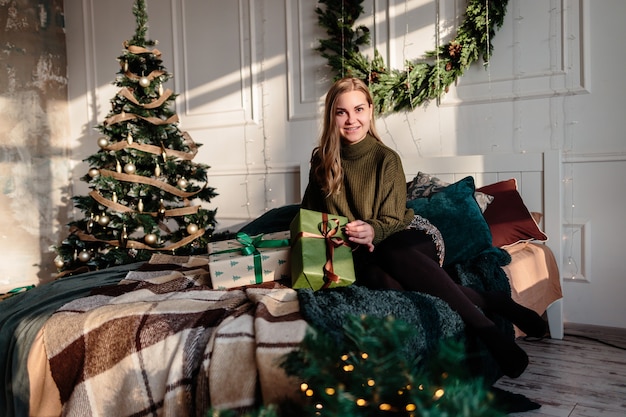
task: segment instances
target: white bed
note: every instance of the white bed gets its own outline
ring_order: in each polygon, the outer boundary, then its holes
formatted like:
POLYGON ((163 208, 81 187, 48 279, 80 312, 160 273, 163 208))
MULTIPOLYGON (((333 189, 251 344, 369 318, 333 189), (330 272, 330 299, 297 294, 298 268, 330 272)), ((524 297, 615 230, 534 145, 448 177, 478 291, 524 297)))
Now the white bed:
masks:
MULTIPOLYGON (((512 178, 516 179, 518 190, 529 211, 543 214, 540 224, 542 229, 549 238, 545 243, 553 254, 558 267, 560 267, 562 226, 561 211, 562 200, 561 195, 561 156, 559 151, 554 150, 541 153, 495 153, 483 155, 450 156, 438 157, 402 157, 407 182, 414 178, 419 171, 433 175, 444 181, 451 183, 458 181, 467 176, 474 177, 476 188, 512 178)), ((559 298, 550 304, 546 310, 551 338, 563 339, 563 299, 559 298)), ((301 168, 301 187, 302 193, 306 187, 308 168, 308 163, 302 163, 301 168)), ((559 289, 562 285, 562 278, 557 270, 559 289)))

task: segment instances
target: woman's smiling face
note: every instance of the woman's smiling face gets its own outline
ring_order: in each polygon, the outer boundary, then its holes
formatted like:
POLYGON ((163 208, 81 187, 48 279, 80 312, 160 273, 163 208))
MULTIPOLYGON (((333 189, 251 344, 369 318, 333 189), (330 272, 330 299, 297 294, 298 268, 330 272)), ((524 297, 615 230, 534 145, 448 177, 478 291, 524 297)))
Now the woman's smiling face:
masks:
POLYGON ((372 116, 372 107, 368 102, 366 95, 362 91, 354 90, 339 95, 336 100, 335 111, 335 121, 341 136, 344 143, 353 144, 360 142, 367 134, 369 130, 372 116))

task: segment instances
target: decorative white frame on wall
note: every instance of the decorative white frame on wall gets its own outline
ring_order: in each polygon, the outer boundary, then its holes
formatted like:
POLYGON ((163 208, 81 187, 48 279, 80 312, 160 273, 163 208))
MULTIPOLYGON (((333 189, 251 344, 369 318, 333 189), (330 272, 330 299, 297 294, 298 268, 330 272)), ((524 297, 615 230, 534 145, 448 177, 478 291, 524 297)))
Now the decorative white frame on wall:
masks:
MULTIPOLYGON (((324 75, 320 74, 323 69, 324 63, 323 59, 316 50, 319 45, 317 40, 323 35, 318 26, 310 23, 316 21, 314 5, 305 0, 285 0, 286 19, 287 69, 287 83, 288 117, 289 121, 302 120, 311 120, 316 118, 319 110, 321 96, 327 87, 322 87, 318 90, 319 83, 323 83, 324 75), (305 39, 310 43, 304 46, 305 39)), ((332 77, 329 71, 328 78, 332 77)))
MULTIPOLYGON (((184 117, 185 128, 191 130, 258 123, 261 117, 260 106, 259 58, 257 49, 258 35, 255 31, 258 26, 254 0, 238 0, 236 4, 238 13, 236 21, 224 23, 224 27, 233 28, 233 33, 239 37, 238 61, 236 65, 238 72, 229 73, 209 84, 203 83, 200 91, 195 91, 190 85, 190 69, 203 65, 208 68, 211 63, 222 62, 219 56, 219 48, 210 52, 203 50, 194 50, 189 37, 191 33, 206 33, 206 26, 201 31, 190 29, 193 24, 186 15, 186 8, 184 0, 171 0, 167 3, 172 13, 166 20, 160 21, 161 14, 148 12, 151 18, 149 37, 160 42, 157 46, 163 53, 164 61, 174 63, 168 70, 174 73, 173 89, 179 95, 176 100, 177 112, 184 117), (237 100, 230 100, 238 105, 228 105, 223 101, 209 109, 192 103, 197 94, 215 93, 215 88, 222 88, 226 85, 231 85, 231 92, 241 94, 237 100), (205 61, 193 62, 192 57, 205 61)), ((83 15, 83 26, 85 54, 85 79, 88 118, 95 126, 103 116, 98 106, 110 98, 114 91, 110 85, 103 86, 98 84, 98 55, 103 49, 96 42, 103 27, 112 23, 108 19, 97 18, 97 7, 103 7, 94 0, 81 0, 83 15)), ((123 24, 129 31, 123 35, 129 38, 133 35, 134 21, 131 25, 123 24)), ((107 54, 106 59, 114 60, 115 55, 107 54)), ((115 75, 113 71, 108 78, 113 79, 115 75)), ((129 13, 133 4, 128 4, 129 13)))
MULTIPOLYGON (((289 121, 312 120, 318 116, 321 110, 321 98, 326 92, 334 75, 331 71, 326 62, 316 50, 319 45, 319 40, 326 35, 317 23, 317 16, 313 5, 305 0, 285 0, 287 40, 287 72, 289 121), (303 44, 304 40, 308 40, 309 44, 303 44)), ((361 15, 360 22, 373 29, 371 43, 381 50, 385 50, 387 55, 391 54, 388 39, 390 29, 391 15, 389 0, 370 0, 372 4, 373 16, 361 15)))
POLYGON ((563 235, 568 236, 569 244, 566 240, 563 245, 563 258, 561 262, 562 277, 564 281, 590 283, 591 257, 591 229, 589 221, 582 221, 578 220, 573 223, 563 223, 563 235), (576 263, 571 272, 569 265, 570 258, 576 263), (571 233, 566 231, 571 229, 571 233))
MULTIPOLYGON (((239 72, 231 73, 201 86, 202 91, 198 91, 190 86, 190 78, 191 68, 197 68, 191 60, 195 57, 204 57, 205 62, 221 62, 218 47, 210 52, 194 50, 190 42, 191 33, 206 33, 206 21, 201 30, 194 30, 186 12, 185 2, 181 0, 172 0, 173 45, 182 45, 177 50, 174 66, 175 72, 183 76, 174 78, 175 91, 185 92, 177 98, 178 112, 184 116, 186 130, 243 125, 249 123, 259 123, 261 117, 260 106, 261 88, 259 78, 260 59, 257 52, 257 45, 263 39, 258 39, 255 4, 254 0, 237 0, 238 15, 237 22, 224 22, 224 27, 237 28, 236 32, 239 38, 239 72), (219 110, 203 109, 193 104, 194 97, 200 94, 214 92, 229 85, 235 86, 231 90, 240 92, 239 105, 227 107, 220 103, 219 110)), ((212 45, 220 44, 213 41, 212 45)))
MULTIPOLYGON (((589 0, 550 0, 548 6, 555 32, 551 34, 549 41, 550 55, 550 70, 515 74, 497 79, 487 76, 485 80, 467 83, 464 77, 455 90, 442 97, 441 106, 453 106, 462 104, 483 103, 552 97, 589 93, 591 86, 589 51, 589 0)), ((513 40, 513 59, 519 59, 519 50, 516 46, 516 23, 523 19, 518 9, 521 0, 512 0, 509 4, 509 8, 504 25, 508 24, 507 20, 512 20, 513 40)), ((497 48, 493 55, 499 54, 497 48)))

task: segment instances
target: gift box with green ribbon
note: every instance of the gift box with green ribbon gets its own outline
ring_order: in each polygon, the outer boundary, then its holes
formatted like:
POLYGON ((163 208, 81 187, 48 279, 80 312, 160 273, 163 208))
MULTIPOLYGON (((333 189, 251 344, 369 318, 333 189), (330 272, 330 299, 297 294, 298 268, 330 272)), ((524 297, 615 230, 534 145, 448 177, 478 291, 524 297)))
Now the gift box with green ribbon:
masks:
POLYGON ((291 238, 291 275, 293 288, 311 288, 315 290, 327 288, 351 285, 355 280, 352 252, 348 239, 343 232, 343 227, 349 222, 346 217, 323 213, 305 209, 301 209, 290 224, 291 238))
POLYGON ((290 260, 289 231, 270 233, 252 237, 244 233, 238 233, 235 239, 212 242, 208 244, 209 260, 209 268, 213 289, 225 289, 283 279, 288 279, 290 275, 289 258, 290 260))

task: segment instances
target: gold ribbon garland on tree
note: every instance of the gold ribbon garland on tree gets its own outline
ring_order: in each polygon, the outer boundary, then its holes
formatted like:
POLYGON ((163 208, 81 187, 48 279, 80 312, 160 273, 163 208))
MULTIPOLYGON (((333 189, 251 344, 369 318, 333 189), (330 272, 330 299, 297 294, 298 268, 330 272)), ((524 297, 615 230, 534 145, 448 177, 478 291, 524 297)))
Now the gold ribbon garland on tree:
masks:
POLYGON ((157 155, 163 155, 164 159, 171 157, 182 160, 190 160, 194 159, 198 151, 198 147, 186 131, 182 135, 186 145, 190 148, 190 152, 186 152, 178 151, 163 147, 159 147, 154 145, 144 144, 140 144, 135 142, 131 143, 124 141, 114 143, 110 143, 101 147, 102 149, 112 151, 118 151, 126 148, 130 148, 157 155))
POLYGON ((362 0, 318 0, 325 8, 317 7, 318 24, 325 29, 330 38, 320 40, 320 45, 317 49, 335 73, 335 80, 345 76, 359 77, 368 84, 374 98, 375 109, 380 114, 411 110, 434 99, 439 99, 464 72, 467 68, 481 57, 487 64, 493 48, 491 43, 496 29, 501 27, 505 16, 508 0, 468 0, 464 18, 452 40, 424 54, 427 59, 406 61, 404 69, 392 69, 386 64, 378 50, 374 50, 374 56, 371 60, 359 51, 360 46, 370 45, 370 30, 362 25, 355 27, 355 23, 363 11, 362 0))
POLYGON ((160 107, 170 98, 173 93, 172 89, 167 89, 160 97, 159 99, 154 101, 150 103, 143 104, 138 101, 135 97, 132 91, 127 87, 123 87, 118 93, 118 95, 125 98, 134 104, 142 107, 146 109, 154 109, 160 107))
POLYGON ((196 239, 204 235, 206 229, 198 229, 195 233, 191 234, 172 244, 162 247, 158 247, 156 248, 134 240, 127 240, 123 242, 121 240, 102 240, 84 232, 75 226, 70 227, 70 233, 76 235, 81 241, 106 243, 112 246, 120 246, 131 249, 137 249, 162 252, 173 251, 186 245, 192 242, 196 239))

